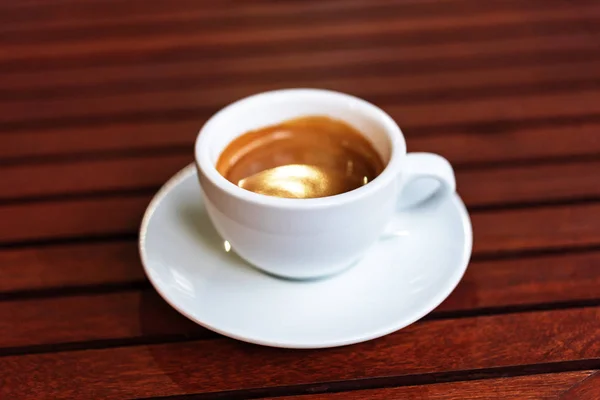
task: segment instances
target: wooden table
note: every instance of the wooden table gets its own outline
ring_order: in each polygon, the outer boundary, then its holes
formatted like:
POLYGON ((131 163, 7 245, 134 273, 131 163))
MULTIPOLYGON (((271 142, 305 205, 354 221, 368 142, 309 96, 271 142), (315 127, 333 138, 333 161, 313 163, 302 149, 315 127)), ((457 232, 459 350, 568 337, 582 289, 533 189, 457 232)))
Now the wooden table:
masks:
POLYGON ((533 0, 288 0, 228 1, 164 0, 3 0, 0 5, 0 399, 116 399, 127 398, 218 399, 269 398, 298 399, 600 399, 600 309, 600 5, 599 1, 533 0), (137 253, 136 234, 144 209, 159 185, 192 160, 192 144, 202 123, 219 108, 243 96, 269 89, 302 86, 330 88, 362 96, 387 110, 404 129, 411 151, 436 151, 451 160, 457 171, 458 189, 470 210, 474 231, 474 255, 465 277, 450 298, 426 318, 396 333, 366 343, 327 350, 299 351, 266 348, 233 341, 202 329, 167 306, 146 281, 137 253))

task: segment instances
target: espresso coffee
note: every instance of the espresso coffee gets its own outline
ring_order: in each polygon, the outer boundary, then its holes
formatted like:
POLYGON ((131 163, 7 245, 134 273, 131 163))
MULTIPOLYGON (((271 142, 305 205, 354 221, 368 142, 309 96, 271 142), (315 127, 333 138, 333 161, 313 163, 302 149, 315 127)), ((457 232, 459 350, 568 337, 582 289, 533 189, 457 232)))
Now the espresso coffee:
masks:
POLYGON ((233 140, 220 155, 217 164, 217 171, 228 180, 246 190, 266 195, 287 198, 315 198, 336 195, 353 190, 373 180, 383 171, 384 164, 379 154, 365 137, 353 127, 342 121, 322 116, 306 116, 248 132, 233 140))

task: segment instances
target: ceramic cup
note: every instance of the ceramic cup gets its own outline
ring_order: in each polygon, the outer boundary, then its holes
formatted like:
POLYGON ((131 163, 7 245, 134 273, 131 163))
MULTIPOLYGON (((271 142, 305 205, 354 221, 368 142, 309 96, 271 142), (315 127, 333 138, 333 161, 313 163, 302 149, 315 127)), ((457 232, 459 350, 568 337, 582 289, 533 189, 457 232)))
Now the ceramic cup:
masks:
POLYGON ((378 240, 392 236, 402 224, 399 204, 413 206, 424 201, 435 203, 441 201, 455 191, 455 181, 453 171, 448 161, 438 155, 427 153, 406 153, 405 139, 399 127, 388 114, 374 105, 356 97, 338 92, 316 89, 286 89, 257 94, 240 100, 224 108, 208 120, 199 133, 195 146, 195 157, 200 184, 203 190, 208 214, 219 234, 237 254, 259 269, 284 278, 299 279, 319 278, 335 274, 351 266, 378 240), (215 167, 220 154, 233 139, 249 131, 290 119, 307 115, 325 115, 345 121, 364 134, 380 154, 386 165, 382 173, 369 183, 357 189, 334 196, 310 199, 295 199, 272 197, 247 191, 226 180, 215 167), (411 191, 403 189, 413 185, 429 185, 434 181, 432 192, 424 198, 411 198, 411 191))

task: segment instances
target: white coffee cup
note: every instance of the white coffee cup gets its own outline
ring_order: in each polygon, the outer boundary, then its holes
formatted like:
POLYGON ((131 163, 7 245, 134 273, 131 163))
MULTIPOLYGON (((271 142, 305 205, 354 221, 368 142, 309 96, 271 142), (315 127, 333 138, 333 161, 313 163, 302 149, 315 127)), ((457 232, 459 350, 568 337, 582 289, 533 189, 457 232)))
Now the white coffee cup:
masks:
POLYGON ((286 89, 257 94, 240 100, 224 108, 208 120, 199 133, 195 146, 195 159, 208 213, 217 231, 236 253, 254 266, 271 274, 292 279, 318 278, 335 274, 351 266, 377 241, 393 234, 400 217, 398 203, 439 202, 455 191, 454 171, 446 159, 431 153, 406 153, 405 139, 399 127, 388 114, 374 105, 356 97, 337 92, 317 89, 286 89), (221 153, 232 140, 248 131, 306 115, 325 115, 345 121, 364 134, 381 156, 386 165, 382 173, 369 183, 357 189, 334 196, 310 199, 295 199, 272 197, 248 191, 237 186, 220 175, 215 166, 221 153), (427 198, 409 199, 402 189, 410 183, 422 178, 432 178, 440 183, 427 198))

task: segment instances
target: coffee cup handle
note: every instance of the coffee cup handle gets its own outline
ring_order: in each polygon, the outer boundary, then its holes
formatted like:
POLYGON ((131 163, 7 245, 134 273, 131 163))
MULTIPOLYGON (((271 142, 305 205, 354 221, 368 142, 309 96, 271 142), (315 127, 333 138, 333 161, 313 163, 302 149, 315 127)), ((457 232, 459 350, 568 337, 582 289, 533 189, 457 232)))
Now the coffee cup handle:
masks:
MULTIPOLYGON (((446 159, 439 155, 431 153, 426 153, 416 152, 414 153, 408 153, 400 177, 400 188, 398 202, 398 210, 401 211, 412 208, 419 207, 435 207, 455 192, 456 187, 456 183, 453 169, 451 165, 446 159)), ((380 239, 385 239, 404 235, 402 218, 393 218, 380 239)))
POLYGON ((456 186, 455 178, 453 169, 451 165, 446 159, 439 155, 432 153, 415 152, 407 154, 401 178, 401 186, 399 200, 399 208, 403 209, 418 206, 433 205, 442 201, 448 196, 455 192, 456 186))

